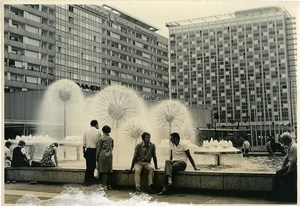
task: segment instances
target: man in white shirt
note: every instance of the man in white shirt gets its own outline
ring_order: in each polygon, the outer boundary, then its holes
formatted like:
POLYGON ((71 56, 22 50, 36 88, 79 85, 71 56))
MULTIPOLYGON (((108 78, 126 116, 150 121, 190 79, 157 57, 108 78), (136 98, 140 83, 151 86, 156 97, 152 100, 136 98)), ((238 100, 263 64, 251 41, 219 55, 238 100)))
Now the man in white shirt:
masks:
POLYGON ((172 175, 179 171, 184 171, 186 168, 188 160, 189 160, 195 170, 198 170, 192 157, 190 154, 189 148, 185 145, 180 143, 180 138, 179 134, 175 132, 175 133, 170 134, 171 139, 170 148, 170 160, 166 160, 165 165, 165 184, 162 190, 159 194, 159 195, 163 195, 167 193, 168 191, 168 186, 170 186, 173 184, 172 179, 172 175))
POLYGON ((251 148, 250 141, 249 143, 248 139, 245 139, 243 143, 243 146, 242 151, 244 154, 248 154, 250 150, 251 151, 252 151, 251 148))
POLYGON ((99 128, 98 121, 93 119, 90 123, 90 128, 86 131, 85 132, 83 136, 83 153, 84 157, 86 160, 86 167, 84 184, 86 185, 90 185, 95 183, 96 182, 96 178, 94 176, 94 171, 96 167, 96 146, 99 139, 101 135, 100 131, 98 130, 99 128))
POLYGON ((273 199, 282 200, 293 201, 297 201, 297 144, 293 142, 293 140, 290 133, 288 132, 284 132, 280 137, 282 141, 285 146, 288 146, 287 154, 284 159, 283 164, 281 169, 276 172, 276 175, 274 180, 273 189, 273 199))

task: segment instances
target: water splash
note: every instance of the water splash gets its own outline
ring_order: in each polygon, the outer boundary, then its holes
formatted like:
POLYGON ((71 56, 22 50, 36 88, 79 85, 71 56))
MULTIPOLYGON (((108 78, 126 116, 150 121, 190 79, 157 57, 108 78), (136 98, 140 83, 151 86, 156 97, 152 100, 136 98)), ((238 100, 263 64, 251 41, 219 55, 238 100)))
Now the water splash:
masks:
MULTIPOLYGON (((94 186, 86 187, 74 185, 67 185, 61 193, 54 197, 50 199, 46 200, 42 200, 37 197, 33 195, 26 195, 16 201, 18 205, 23 205, 52 206, 59 206, 63 205, 78 206, 91 206, 89 205, 98 206, 125 206, 123 205, 132 206, 153 206, 157 205, 160 206, 181 205, 185 204, 173 204, 165 202, 159 202, 154 200, 150 195, 143 193, 137 194, 133 193, 129 193, 127 199, 115 199, 112 197, 108 197, 102 187, 98 186, 94 186)), ((193 205, 192 203, 187 205, 193 205)))

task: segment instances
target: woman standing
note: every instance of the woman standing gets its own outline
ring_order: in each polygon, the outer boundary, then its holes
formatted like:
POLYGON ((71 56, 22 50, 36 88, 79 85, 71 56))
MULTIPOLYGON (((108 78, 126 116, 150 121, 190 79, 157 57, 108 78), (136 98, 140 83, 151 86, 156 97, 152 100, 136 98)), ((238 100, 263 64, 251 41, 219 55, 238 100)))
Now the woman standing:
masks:
POLYGON ((109 133, 111 132, 111 128, 107 125, 104 125, 102 129, 103 135, 102 135, 97 143, 96 159, 98 164, 99 175, 101 179, 102 184, 108 189, 111 189, 111 182, 113 169, 112 165, 113 161, 113 155, 112 153, 114 145, 114 140, 110 137, 109 133))

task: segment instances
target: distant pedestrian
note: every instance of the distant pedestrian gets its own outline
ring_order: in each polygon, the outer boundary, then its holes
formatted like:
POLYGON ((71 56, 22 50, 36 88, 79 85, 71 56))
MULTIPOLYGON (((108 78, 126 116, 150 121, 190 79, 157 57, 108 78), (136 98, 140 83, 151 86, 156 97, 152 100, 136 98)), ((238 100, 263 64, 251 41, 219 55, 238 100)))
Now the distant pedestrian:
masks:
POLYGON ((285 155, 286 153, 283 146, 280 143, 276 142, 275 138, 271 138, 267 143, 266 145, 267 151, 268 151, 270 155, 275 156, 276 156, 275 153, 276 152, 280 152, 285 155))
POLYGON ((21 140, 20 140, 17 146, 18 147, 15 147, 13 151, 12 162, 12 167, 30 167, 29 160, 26 155, 26 151, 24 147, 26 146, 25 141, 21 140))
POLYGON ((280 137, 284 145, 288 147, 287 154, 284 159, 281 169, 277 171, 274 179, 273 186, 273 199, 279 200, 296 201, 297 201, 297 144, 293 142, 293 140, 290 133, 289 132, 285 132, 280 137))
POLYGON ((96 167, 96 145, 101 135, 100 131, 98 130, 99 128, 98 121, 93 119, 90 123, 90 128, 86 131, 85 132, 83 136, 83 153, 84 157, 86 160, 86 167, 84 184, 86 185, 90 185, 95 183, 96 182, 96 178, 94 176, 94 171, 96 167))
POLYGON ((242 151, 244 154, 248 154, 250 150, 252 153, 251 145, 249 141, 247 140, 249 139, 245 139, 243 143, 243 146, 242 151))
POLYGON ((96 158, 96 160, 98 164, 99 176, 101 180, 101 182, 105 187, 106 188, 110 190, 111 189, 111 185, 113 169, 113 153, 114 141, 112 137, 110 136, 111 128, 107 125, 105 125, 102 129, 103 135, 102 135, 97 143, 96 158))
POLYGON ((162 190, 159 194, 159 195, 163 195, 168 193, 169 191, 169 187, 173 185, 173 181, 172 178, 174 174, 179 171, 184 171, 186 168, 188 160, 189 160, 195 170, 199 170, 198 169, 190 153, 190 152, 189 148, 185 145, 180 143, 180 136, 177 132, 170 134, 170 142, 171 140, 170 147, 170 159, 165 161, 165 170, 164 168, 165 174, 165 181, 164 186, 162 190))

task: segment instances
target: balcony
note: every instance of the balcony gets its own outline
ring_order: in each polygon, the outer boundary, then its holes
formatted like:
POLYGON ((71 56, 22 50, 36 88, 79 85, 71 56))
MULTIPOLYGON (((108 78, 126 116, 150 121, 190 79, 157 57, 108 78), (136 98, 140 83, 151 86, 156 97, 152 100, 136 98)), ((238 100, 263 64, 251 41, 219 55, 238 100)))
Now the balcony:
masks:
POLYGON ((5 85, 9 87, 24 88, 26 88, 32 90, 40 90, 48 88, 46 87, 48 86, 36 84, 23 82, 24 81, 19 81, 5 80, 5 85))

